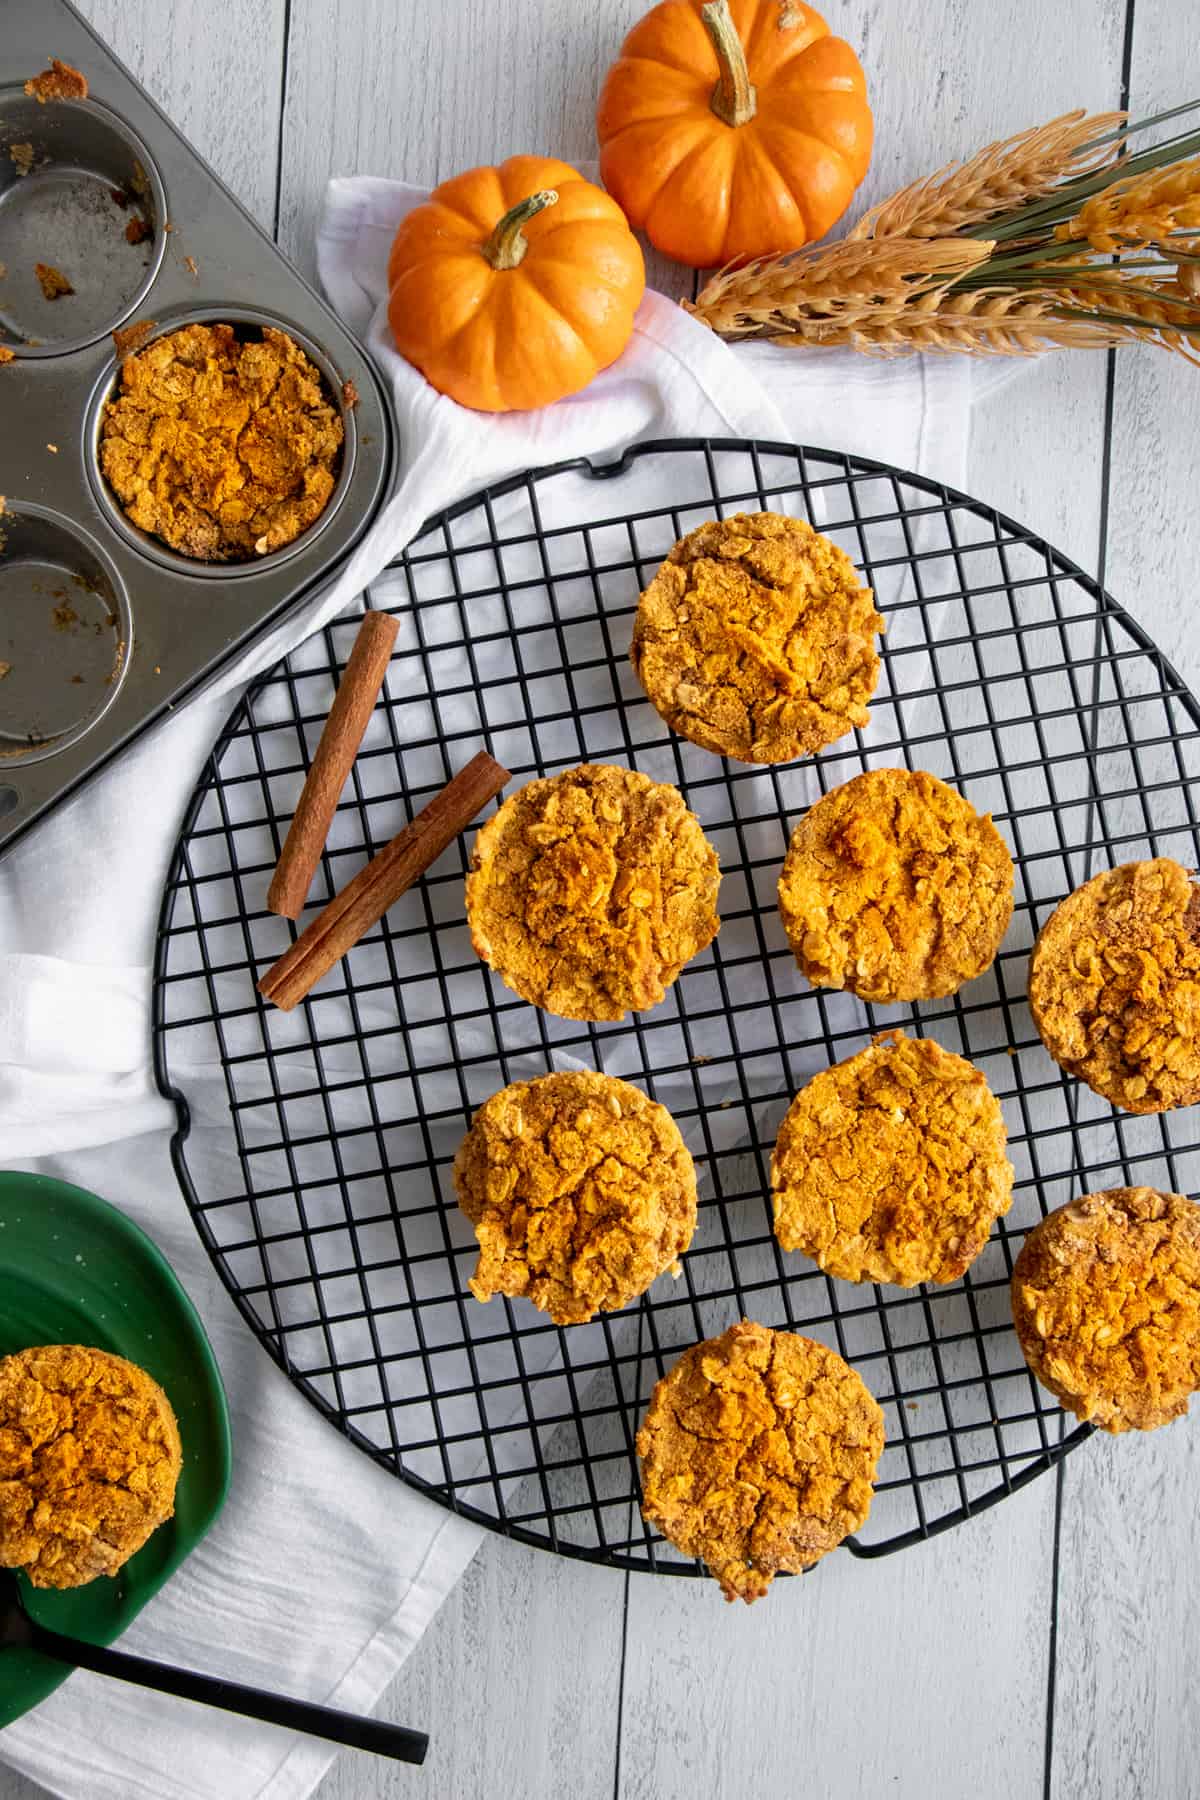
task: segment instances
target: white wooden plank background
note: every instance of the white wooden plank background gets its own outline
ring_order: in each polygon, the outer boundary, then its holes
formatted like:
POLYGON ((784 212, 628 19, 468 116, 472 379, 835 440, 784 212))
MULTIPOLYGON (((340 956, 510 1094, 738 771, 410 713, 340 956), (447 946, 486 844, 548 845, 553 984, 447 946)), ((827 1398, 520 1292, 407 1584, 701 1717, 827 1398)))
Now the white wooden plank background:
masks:
MULTIPOLYGON (((1053 1765, 1058 1794, 1197 1795, 1200 1791, 1200 1694, 1195 1677, 1200 1651, 1194 1572, 1195 1497, 1200 1476, 1200 1430, 1157 1432, 1141 1442, 1102 1445, 1064 1464, 1057 1671, 1053 1765)), ((1200 537, 1195 501, 1200 492, 1200 397, 1175 359, 1136 356, 1116 359, 1106 584, 1151 631, 1194 691, 1200 679, 1200 645, 1190 593, 1200 537)), ((1131 43, 1131 92, 1135 111, 1147 116, 1200 89, 1200 49, 1194 8, 1186 10, 1191 34, 1179 37, 1185 17, 1173 0, 1137 0, 1131 43)))
MULTIPOLYGON (((1194 1599, 1193 1517, 1200 1478, 1200 1429, 1184 1424, 1140 1442, 1094 1443, 1016 1499, 934 1543, 877 1563, 838 1557, 753 1610, 726 1609, 709 1585, 611 1574, 490 1539, 393 1686, 382 1710, 432 1731, 431 1759, 421 1774, 347 1755, 322 1785, 322 1800, 428 1795, 438 1800, 549 1799, 712 1800, 898 1796, 900 1800, 1047 1795, 1057 1800, 1181 1800, 1200 1794, 1200 1624, 1194 1599)), ((644 0, 439 0, 174 0, 167 29, 160 0, 82 0, 83 9, 233 189, 307 271, 320 192, 329 175, 364 172, 431 182, 471 163, 525 149, 592 157, 592 109, 601 74, 644 0)), ((1200 375, 1152 352, 1106 357, 1062 355, 1045 361, 978 411, 968 485, 1097 570, 1197 686, 1200 673, 1193 595, 1200 550, 1200 375)), ((1076 104, 1114 106, 1127 74, 1135 113, 1200 91, 1194 0, 1016 0, 1003 8, 973 0, 831 0, 830 23, 860 47, 872 76, 879 141, 866 199, 984 142, 1076 104)), ((39 1791, 0 1767, 0 1800, 30 1800, 39 1791)), ((679 292, 681 276, 659 263, 653 275, 679 292)))

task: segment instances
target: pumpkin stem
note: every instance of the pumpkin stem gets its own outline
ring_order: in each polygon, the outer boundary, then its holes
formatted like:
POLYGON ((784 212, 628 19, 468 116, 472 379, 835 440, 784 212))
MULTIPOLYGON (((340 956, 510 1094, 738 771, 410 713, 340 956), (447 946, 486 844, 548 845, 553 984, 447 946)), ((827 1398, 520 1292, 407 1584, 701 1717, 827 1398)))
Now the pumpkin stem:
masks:
POLYGON ((534 193, 511 208, 500 220, 485 243, 481 246, 482 254, 495 270, 508 270, 518 267, 529 248, 522 229, 535 215, 557 203, 559 196, 555 190, 543 190, 534 193))
POLYGON ((754 117, 757 109, 756 90, 750 81, 744 50, 729 10, 728 0, 710 0, 701 10, 701 18, 715 50, 721 70, 720 78, 710 101, 712 111, 729 126, 736 127, 746 124, 754 117))

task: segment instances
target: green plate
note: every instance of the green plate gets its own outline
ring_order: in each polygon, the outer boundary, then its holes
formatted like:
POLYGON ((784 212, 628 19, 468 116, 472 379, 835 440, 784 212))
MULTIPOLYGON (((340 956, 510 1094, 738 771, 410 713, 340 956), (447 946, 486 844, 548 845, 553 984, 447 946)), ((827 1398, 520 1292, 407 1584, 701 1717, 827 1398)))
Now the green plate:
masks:
MULTIPOLYGON (((101 1577, 77 1591, 53 1592, 24 1587, 30 1612, 49 1627, 102 1644, 114 1641, 184 1561, 218 1516, 227 1494, 231 1469, 231 1444, 227 1405, 217 1365, 196 1310, 158 1248, 127 1216, 89 1192, 49 1177, 0 1171, 0 1356, 39 1344, 76 1343, 116 1352, 147 1370, 165 1390, 178 1417, 184 1458, 174 1514, 114 1578, 101 1577)), ((32 1651, 0 1649, 0 1729, 46 1698, 71 1673, 63 1665, 32 1651)))

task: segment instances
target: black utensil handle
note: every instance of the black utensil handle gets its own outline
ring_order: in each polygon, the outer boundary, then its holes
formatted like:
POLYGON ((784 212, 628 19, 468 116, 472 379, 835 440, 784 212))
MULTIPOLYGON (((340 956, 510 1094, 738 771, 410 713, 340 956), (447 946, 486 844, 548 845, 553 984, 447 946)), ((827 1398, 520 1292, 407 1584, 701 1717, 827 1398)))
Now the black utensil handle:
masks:
POLYGON ((369 1717, 360 1717, 327 1707, 161 1663, 63 1636, 37 1624, 33 1625, 33 1646, 67 1663, 159 1691, 412 1764, 423 1764, 429 1743, 428 1735, 369 1717))

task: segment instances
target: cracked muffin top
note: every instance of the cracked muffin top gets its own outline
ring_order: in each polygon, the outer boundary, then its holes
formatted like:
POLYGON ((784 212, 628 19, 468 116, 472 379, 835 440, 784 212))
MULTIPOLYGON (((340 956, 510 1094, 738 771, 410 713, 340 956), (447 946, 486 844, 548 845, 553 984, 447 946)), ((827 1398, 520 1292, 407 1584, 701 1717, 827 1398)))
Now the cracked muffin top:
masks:
POLYGON ((95 1348, 48 1345, 0 1359, 0 1565, 23 1569, 35 1587, 65 1589, 83 1585, 100 1575, 114 1575, 172 1513, 182 1457, 176 1418, 163 1391, 148 1374, 123 1358, 95 1348))
POLYGON ((988 815, 979 815, 963 796, 928 772, 888 768, 867 771, 831 791, 813 806, 794 830, 779 882, 779 903, 784 926, 800 967, 813 985, 849 990, 866 1000, 886 1003, 948 996, 991 965, 1007 928, 1013 907, 1013 868, 1010 853, 988 815))
POLYGON ((719 929, 716 905, 720 876, 716 853, 677 789, 625 768, 585 764, 550 778, 532 781, 509 797, 477 835, 466 885, 467 917, 475 950, 520 997, 561 1017, 580 1020, 613 1020, 658 1004, 685 964, 708 945, 719 929))
POLYGON ((1035 1022, 1048 1052, 1063 1067, 1116 1106, 1135 1113, 1158 1112, 1200 1101, 1200 889, 1189 872, 1168 858, 1122 865, 1093 878, 1061 902, 1039 934, 1030 964, 1029 1001, 1035 1022))
POLYGON ((643 1293, 660 1274, 676 1266, 694 1231, 698 1203, 693 1161, 670 1114, 631 1084, 595 1071, 570 1071, 512 1084, 492 1096, 478 1111, 454 1161, 454 1179, 460 1206, 475 1227, 480 1257, 469 1287, 477 1299, 525 1294, 558 1324, 578 1323, 619 1308, 643 1293))
POLYGON ((846 553, 803 521, 765 511, 704 524, 676 544, 640 599, 631 646, 632 665, 652 704, 671 728, 703 748, 748 763, 775 763, 813 752, 870 721, 866 704, 877 685, 880 666, 874 639, 885 625, 846 553))
POLYGON ((807 1569, 864 1523, 869 1513, 877 1464, 884 1445, 883 1412, 856 1372, 837 1353, 811 1339, 744 1320, 723 1334, 691 1347, 656 1385, 636 1441, 642 1464, 643 1513, 679 1550, 704 1561, 728 1600, 752 1601, 765 1595, 776 1573, 807 1569))
POLYGON ((159 337, 123 360, 117 395, 105 404, 100 432, 99 465, 131 522, 185 556, 212 562, 248 561, 288 545, 319 518, 334 492, 344 436, 341 417, 318 369, 287 333, 265 326, 259 338, 241 339, 231 324, 191 324, 159 337))
POLYGON ((1123 1188, 1088 1195, 1051 1213, 1028 1234, 1014 1268, 1011 1287, 1014 1321, 1021 1348, 1034 1375, 1069 1411, 1111 1433, 1153 1429, 1188 1411, 1188 1398, 1200 1385, 1200 1208, 1188 1198, 1147 1188, 1123 1188))
POLYGON ((1011 1206, 1013 1174, 1007 1155, 1003 1114, 981 1071, 930 1039, 910 1039, 898 1031, 880 1035, 868 1049, 816 1075, 796 1096, 779 1130, 771 1170, 776 1234, 783 1249, 803 1251, 830 1275, 854 1282, 873 1281, 909 1286, 924 1282, 943 1284, 958 1279, 984 1248, 994 1221, 1011 1206))

